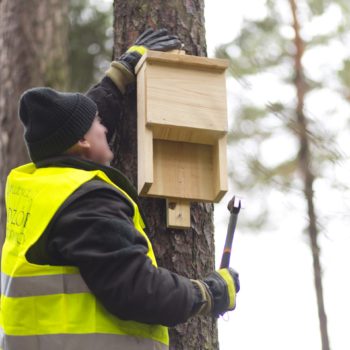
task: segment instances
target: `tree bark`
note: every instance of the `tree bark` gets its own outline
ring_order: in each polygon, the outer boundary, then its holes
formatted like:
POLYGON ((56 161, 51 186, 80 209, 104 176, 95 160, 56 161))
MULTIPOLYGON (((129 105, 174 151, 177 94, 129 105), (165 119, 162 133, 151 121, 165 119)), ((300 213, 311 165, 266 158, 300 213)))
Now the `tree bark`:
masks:
POLYGON ((314 279, 317 301, 319 322, 322 344, 322 350, 330 350, 329 340, 327 326, 327 316, 325 310, 322 281, 322 272, 320 260, 320 250, 317 239, 318 235, 317 222, 317 217, 314 205, 314 197, 313 186, 315 177, 312 171, 311 160, 310 145, 307 130, 307 118, 304 112, 304 102, 307 89, 302 63, 302 58, 304 51, 304 43, 300 35, 300 27, 298 18, 297 5, 295 0, 290 0, 290 4, 293 17, 293 24, 295 35, 294 43, 295 47, 295 83, 297 94, 297 103, 296 114, 298 125, 298 133, 300 148, 298 156, 300 169, 303 177, 304 185, 304 195, 307 205, 309 222, 308 227, 308 232, 310 240, 313 261, 314 279))
MULTIPOLYGON (((157 259, 159 265, 182 275, 193 278, 199 278, 204 276, 215 269, 214 262, 213 204, 196 203, 191 206, 191 228, 186 230, 166 229, 166 209, 165 200, 144 198, 141 202, 147 217, 150 228, 148 233, 153 245, 157 259)), ((206 56, 206 48, 204 22, 204 0, 176 0, 172 1, 150 0, 134 0, 128 1, 114 0, 114 57, 120 56, 147 27, 159 28, 165 27, 172 33, 177 34, 185 45, 186 52, 193 55, 206 56)), ((119 126, 114 146, 115 158, 114 165, 126 174, 136 186, 137 182, 137 149, 136 96, 135 91, 129 91, 126 97, 125 108, 125 114, 119 126)), ((180 350, 203 349, 218 349, 217 322, 211 318, 196 317, 170 330, 170 348, 180 350)))
POLYGON ((0 242, 3 243, 5 223, 4 190, 7 175, 11 169, 29 161, 23 138, 23 129, 17 115, 19 97, 26 89, 37 86, 49 86, 59 89, 65 88, 66 74, 66 56, 68 21, 68 0, 48 0, 44 1, 38 0, 1 0, 0 5, 0 144, 0 242))

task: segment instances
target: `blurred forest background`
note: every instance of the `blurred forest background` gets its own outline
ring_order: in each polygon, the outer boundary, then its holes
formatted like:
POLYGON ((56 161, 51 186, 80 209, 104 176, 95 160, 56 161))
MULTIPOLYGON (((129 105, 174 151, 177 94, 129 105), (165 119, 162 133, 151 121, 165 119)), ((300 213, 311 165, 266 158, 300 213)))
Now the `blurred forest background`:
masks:
MULTIPOLYGON (((292 313, 285 312, 285 317, 292 317, 296 331, 307 317, 308 301, 315 302, 306 297, 308 287, 302 283, 301 273, 312 276, 316 299, 320 339, 319 343, 307 343, 310 333, 306 334, 304 344, 296 342, 291 334, 284 338, 289 340, 281 348, 300 348, 345 349, 350 345, 349 338, 345 336, 345 324, 349 319, 343 316, 349 311, 350 303, 343 304, 344 312, 329 307, 340 289, 349 291, 349 283, 339 276, 349 272, 349 261, 338 262, 341 267, 337 280, 329 271, 326 292, 324 286, 324 272, 333 262, 325 258, 323 247, 328 252, 338 244, 339 254, 334 253, 333 258, 341 255, 339 246, 343 245, 343 255, 350 246, 349 234, 346 228, 349 222, 349 132, 350 34, 349 19, 350 3, 346 1, 308 0, 268 1, 261 3, 251 2, 233 40, 216 47, 215 56, 230 59, 229 75, 232 105, 229 157, 232 183, 232 187, 247 199, 247 209, 239 220, 244 232, 254 233, 273 232, 285 234, 285 240, 294 233, 309 246, 310 261, 303 259, 300 248, 289 254, 288 243, 278 247, 278 237, 275 241, 275 249, 288 249, 277 253, 270 247, 259 256, 266 260, 274 260, 272 273, 277 277, 280 263, 285 267, 284 275, 291 275, 273 283, 274 288, 283 291, 277 284, 293 283, 294 295, 301 298, 294 306, 300 309, 301 315, 293 317, 292 313), (340 338, 336 339, 334 329, 338 329, 340 338), (329 323, 328 311, 331 315, 331 328, 329 323), (289 264, 283 262, 289 256, 289 264)), ((285 308, 292 294, 283 298, 285 308)), ((277 305, 271 305, 264 310, 267 314, 277 305)), ((274 317, 266 317, 267 324, 274 317)), ((274 280, 261 278, 268 285, 267 280, 274 280)), ((247 262, 247 257, 240 260, 247 262)))
MULTIPOLYGON (((350 106, 350 4, 348 0, 287 0, 279 1, 267 0, 261 2, 257 11, 245 16, 237 33, 232 33, 232 40, 216 46, 215 57, 229 59, 228 80, 230 107, 229 115, 230 125, 229 165, 232 188, 246 200, 247 206, 240 218, 240 230, 254 234, 276 230, 282 224, 293 228, 308 245, 310 254, 320 338, 319 343, 321 350, 335 349, 344 350, 349 348, 350 340, 344 333, 337 333, 342 341, 336 339, 329 330, 329 321, 327 315, 327 294, 324 290, 322 248, 345 235, 349 235, 344 228, 349 224, 350 200, 349 192, 350 106)), ((51 67, 41 67, 43 79, 37 83, 69 91, 85 91, 102 77, 112 57, 113 47, 113 19, 112 2, 88 0, 70 0, 65 7, 56 1, 61 11, 66 11, 67 24, 59 24, 61 30, 68 30, 67 42, 63 45, 56 45, 67 49, 53 57, 51 67)), ((298 282, 300 270, 288 277, 292 288, 304 288, 298 282)), ((342 279, 346 279, 349 274, 349 266, 345 266, 335 290, 342 290, 342 279)), ((349 324, 350 319, 341 318, 338 322, 349 324)), ((299 311, 302 319, 302 301, 298 301, 299 311)), ((37 62, 33 61, 29 69, 36 69, 37 62)), ((8 169, 2 168, 1 175, 3 179, 8 169)), ((4 100, 0 101, 0 108, 4 109, 4 100)), ((256 350, 248 347, 235 347, 241 349, 256 350)), ((5 152, 0 143, 0 154, 5 152)), ((231 345, 225 345, 224 349, 231 349, 231 345)), ((344 290, 350 290, 347 283, 344 290)), ((347 237, 343 242, 350 243, 347 237)), ((38 36, 45 40, 42 33, 38 36)), ((48 52, 48 57, 54 53, 48 52)))

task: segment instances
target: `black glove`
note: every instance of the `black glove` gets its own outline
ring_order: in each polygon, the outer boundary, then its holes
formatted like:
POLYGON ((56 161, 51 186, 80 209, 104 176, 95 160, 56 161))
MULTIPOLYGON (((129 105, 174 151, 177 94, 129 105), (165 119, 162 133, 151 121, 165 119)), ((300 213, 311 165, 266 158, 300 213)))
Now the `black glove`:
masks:
POLYGON ((163 28, 155 31, 152 28, 148 29, 139 36, 135 42, 119 59, 120 62, 126 66, 129 71, 134 72, 135 67, 142 56, 148 49, 158 51, 167 51, 175 49, 179 49, 181 47, 181 43, 179 39, 176 35, 169 35, 167 30, 163 28))
POLYGON ((202 280, 192 280, 193 283, 200 292, 202 301, 201 299, 198 306, 195 311, 195 314, 207 315, 209 314, 215 317, 218 317, 228 311, 234 310, 236 306, 236 295, 240 289, 239 274, 231 268, 226 269, 221 269, 210 274, 202 280))
POLYGON ((135 67, 142 56, 148 49, 159 51, 167 51, 181 47, 181 43, 177 36, 173 35, 169 35, 167 29, 162 29, 154 31, 153 29, 148 29, 139 36, 135 42, 124 54, 120 56, 118 60, 111 62, 110 67, 106 72, 106 74, 114 83, 123 94, 125 92, 126 86, 135 81, 135 73, 134 71, 135 67))

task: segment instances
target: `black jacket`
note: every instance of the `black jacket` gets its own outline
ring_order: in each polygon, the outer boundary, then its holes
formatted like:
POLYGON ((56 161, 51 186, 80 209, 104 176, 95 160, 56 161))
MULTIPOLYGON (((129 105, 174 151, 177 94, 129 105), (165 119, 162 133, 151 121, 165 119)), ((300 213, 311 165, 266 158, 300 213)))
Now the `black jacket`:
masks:
MULTIPOLYGON (((98 179, 93 179, 82 186, 68 198, 58 211, 37 243, 32 246, 26 255, 29 261, 37 264, 68 265, 78 266, 83 278, 92 292, 100 301, 108 311, 122 319, 151 324, 159 324, 170 326, 186 321, 200 306, 201 296, 190 280, 160 267, 156 269, 146 255, 148 249, 146 239, 133 227, 133 208, 128 200, 112 186, 98 179)), ((106 77, 87 94, 96 101, 102 119, 109 131, 109 138, 113 135, 116 115, 122 108, 122 96, 109 78, 106 77)), ((137 192, 125 176, 115 169, 73 157, 58 157, 37 163, 37 167, 65 166, 88 170, 99 169, 105 171, 111 180, 124 190, 138 203, 137 192)))

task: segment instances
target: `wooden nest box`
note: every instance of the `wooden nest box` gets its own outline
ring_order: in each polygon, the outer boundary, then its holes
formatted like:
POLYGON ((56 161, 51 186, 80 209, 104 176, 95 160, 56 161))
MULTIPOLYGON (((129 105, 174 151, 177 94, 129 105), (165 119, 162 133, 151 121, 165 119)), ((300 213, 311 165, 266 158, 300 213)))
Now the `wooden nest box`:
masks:
POLYGON ((138 191, 141 196, 162 197, 167 199, 167 226, 181 228, 190 227, 190 201, 219 202, 227 190, 226 138, 227 132, 227 112, 225 71, 228 65, 227 60, 215 59, 187 55, 179 53, 167 53, 149 50, 142 58, 136 67, 137 79, 138 139, 138 191))

